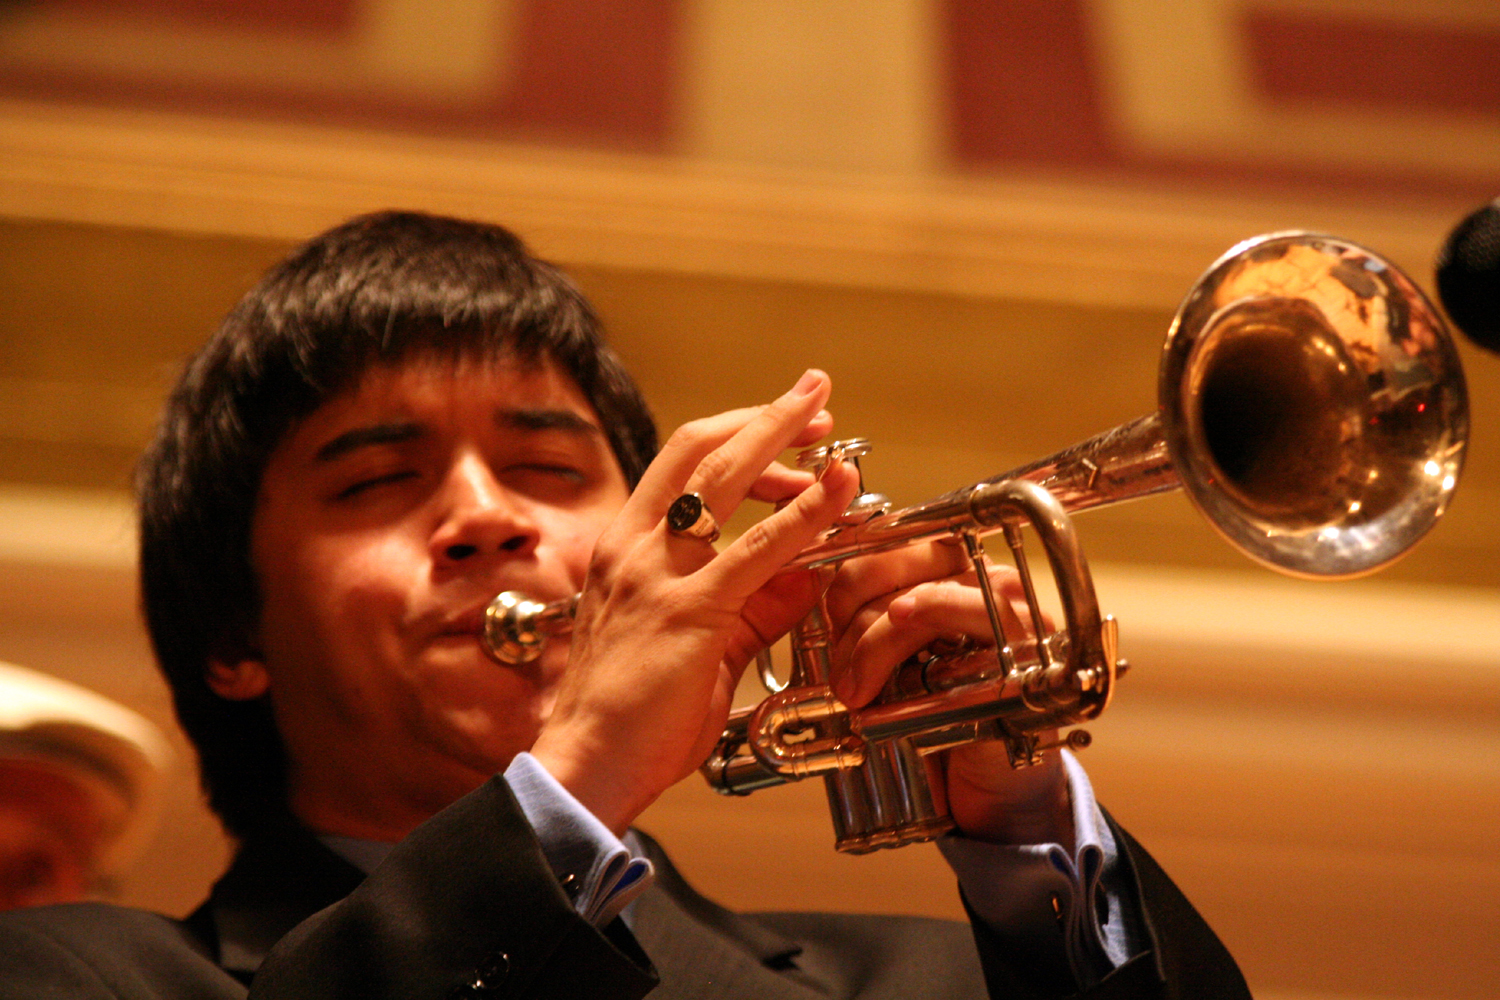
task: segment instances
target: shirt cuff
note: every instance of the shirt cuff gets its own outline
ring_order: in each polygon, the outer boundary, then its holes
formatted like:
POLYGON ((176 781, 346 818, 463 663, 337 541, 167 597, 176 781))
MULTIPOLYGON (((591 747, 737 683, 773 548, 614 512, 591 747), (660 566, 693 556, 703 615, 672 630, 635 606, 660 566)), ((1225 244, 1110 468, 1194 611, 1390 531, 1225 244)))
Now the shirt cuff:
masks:
POLYGON ((965 898, 973 912, 997 934, 1032 947, 1062 949, 1078 983, 1088 985, 1129 958, 1136 949, 1136 904, 1115 885, 1118 860, 1114 839, 1098 807, 1086 773, 1070 752, 1061 750, 1073 809, 1076 844, 1072 857, 1060 844, 998 845, 954 835, 940 839, 939 848, 958 877, 965 898))
POLYGON ((579 914, 597 927, 603 927, 650 885, 655 875, 649 859, 633 856, 629 848, 564 788, 529 753, 523 752, 515 758, 503 775, 539 840, 547 862, 579 914))

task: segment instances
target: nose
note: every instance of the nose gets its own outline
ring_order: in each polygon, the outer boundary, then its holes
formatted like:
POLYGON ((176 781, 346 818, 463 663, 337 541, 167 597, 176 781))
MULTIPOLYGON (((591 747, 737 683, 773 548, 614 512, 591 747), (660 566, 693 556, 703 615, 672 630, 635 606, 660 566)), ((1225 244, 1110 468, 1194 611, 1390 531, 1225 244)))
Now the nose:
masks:
POLYGON ((438 567, 455 568, 504 556, 526 555, 534 551, 539 540, 539 528, 527 505, 498 481, 485 461, 477 455, 462 455, 452 466, 443 485, 441 518, 431 537, 430 546, 433 562, 438 567))

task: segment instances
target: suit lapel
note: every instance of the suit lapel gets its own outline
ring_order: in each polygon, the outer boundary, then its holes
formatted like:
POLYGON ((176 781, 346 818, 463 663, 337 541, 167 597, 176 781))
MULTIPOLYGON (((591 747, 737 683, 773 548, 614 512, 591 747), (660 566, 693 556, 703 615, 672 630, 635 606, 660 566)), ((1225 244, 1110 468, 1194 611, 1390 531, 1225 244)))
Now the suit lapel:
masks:
POLYGON ((747 996, 769 1000, 812 1000, 826 995, 797 970, 795 960, 802 949, 795 941, 746 916, 732 913, 695 892, 683 879, 662 850, 651 838, 637 834, 656 871, 655 884, 632 905, 630 928, 660 974, 661 986, 651 994, 653 1000, 696 998, 703 1000, 744 1000, 747 996))
POLYGON ((217 942, 219 964, 246 982, 257 970, 271 947, 294 927, 314 913, 342 899, 355 889, 365 877, 359 870, 322 844, 313 834, 289 824, 246 843, 239 850, 232 865, 214 887, 207 902, 188 920, 198 928, 212 928, 211 939, 217 942))

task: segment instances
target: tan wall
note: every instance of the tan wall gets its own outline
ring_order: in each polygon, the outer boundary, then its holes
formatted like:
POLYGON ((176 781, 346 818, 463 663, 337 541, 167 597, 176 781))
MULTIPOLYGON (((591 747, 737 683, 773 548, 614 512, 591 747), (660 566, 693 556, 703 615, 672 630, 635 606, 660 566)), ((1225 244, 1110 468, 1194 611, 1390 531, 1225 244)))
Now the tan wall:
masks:
MULTIPOLYGON (((1115 162, 961 173, 944 159, 935 41, 938 4, 882 0, 873 19, 860 0, 825 0, 778 25, 782 59, 760 59, 759 3, 688 3, 676 145, 652 155, 449 135, 453 129, 335 127, 150 102, 27 96, 13 74, 59 63, 189 95, 181 80, 260 88, 278 58, 304 65, 292 88, 417 87, 423 101, 460 100, 488 38, 510 73, 518 3, 487 2, 484 32, 460 30, 467 57, 450 65, 375 29, 416 8, 407 0, 368 0, 385 17, 311 49, 236 29, 89 17, 45 4, 0 27, 0 279, 0 656, 92 685, 170 727, 170 711, 136 620, 127 489, 130 467, 182 356, 290 243, 359 211, 403 205, 506 222, 578 275, 652 399, 662 425, 771 397, 811 364, 832 372, 839 433, 873 437, 870 482, 905 504, 995 473, 1152 409, 1157 351, 1177 300, 1214 256, 1250 234, 1295 226, 1334 232, 1380 249, 1426 285, 1437 244, 1493 177, 1494 122, 1480 114, 1283 103, 1254 91, 1233 46, 1239 6, 1222 0, 1172 0, 1150 24, 1134 3, 1070 4, 1094 13, 1115 162), (1212 184, 1179 166, 1212 166, 1212 184)), ((1105 609, 1118 613, 1131 669, 1085 760, 1103 800, 1173 872, 1237 953, 1258 995, 1282 1000, 1489 997, 1499 976, 1500 816, 1500 359, 1462 346, 1474 409, 1468 467, 1451 511, 1415 552, 1377 578, 1334 586, 1280 581, 1225 548, 1180 495, 1143 501, 1079 518, 1105 609)), ((689 781, 644 817, 704 889, 733 905, 959 913, 948 873, 928 848, 855 859, 834 856, 820 790, 808 784, 726 803, 689 781)), ((221 866, 226 848, 196 794, 189 750, 179 742, 159 836, 118 894, 129 903, 185 913, 221 866)), ((1492 3, 1403 1, 1381 6, 1388 24, 1462 29, 1485 45, 1497 22, 1492 3)), ((1317 19, 1369 13, 1347 0, 1259 0, 1253 7, 1317 19)))

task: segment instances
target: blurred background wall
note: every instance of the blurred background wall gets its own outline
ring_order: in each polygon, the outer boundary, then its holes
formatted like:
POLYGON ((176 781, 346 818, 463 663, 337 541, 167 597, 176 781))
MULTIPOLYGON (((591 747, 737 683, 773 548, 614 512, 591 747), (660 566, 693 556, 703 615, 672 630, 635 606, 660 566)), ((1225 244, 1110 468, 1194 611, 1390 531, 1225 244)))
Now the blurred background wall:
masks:
MULTIPOLYGON (((0 657, 90 685, 169 725, 170 711, 136 619, 128 490, 131 466, 179 363, 266 266, 296 241, 360 211, 403 206, 502 221, 571 270, 596 302, 667 429, 690 417, 769 398, 811 364, 832 372, 839 431, 875 439, 866 475, 900 503, 914 502, 1049 452, 1152 409, 1157 352, 1177 302, 1211 260, 1243 237, 1284 227, 1324 230, 1373 246, 1430 288, 1432 256, 1457 219, 1500 192, 1500 7, 1487 0, 12 0, 0 4, 0 657)), ((1179 495, 1134 503, 1080 518, 1105 608, 1121 616, 1124 652, 1135 664, 1086 758, 1102 800, 1156 852, 1236 952, 1258 996, 1287 999, 1491 997, 1500 974, 1500 496, 1500 359, 1463 347, 1474 415, 1467 471, 1451 511, 1416 552, 1378 577, 1341 585, 1293 583, 1256 569, 1221 543, 1179 495)), ((835 858, 819 788, 792 788, 725 803, 689 782, 644 817, 706 891, 735 906, 832 907, 958 915, 951 879, 931 849, 835 858)), ((157 840, 117 897, 181 914, 197 903, 228 849, 200 805, 185 747, 157 840)))

